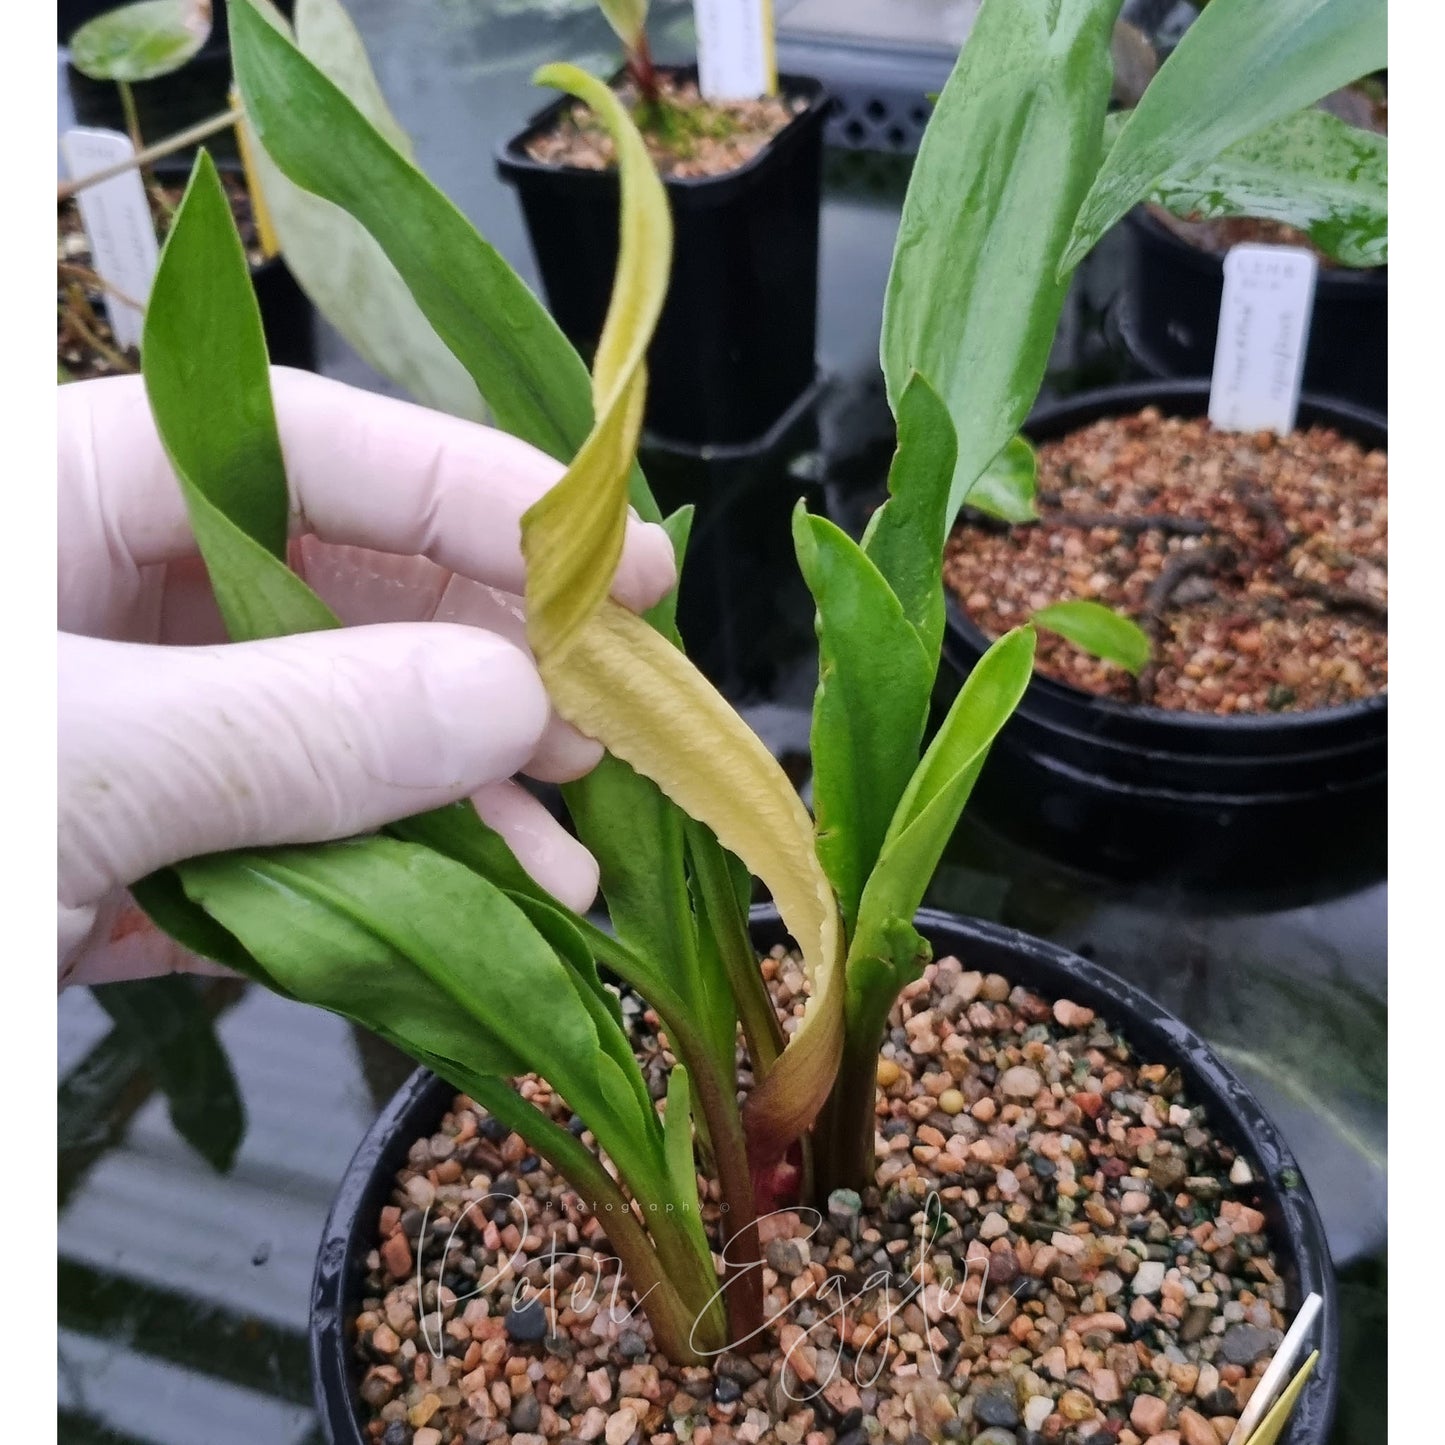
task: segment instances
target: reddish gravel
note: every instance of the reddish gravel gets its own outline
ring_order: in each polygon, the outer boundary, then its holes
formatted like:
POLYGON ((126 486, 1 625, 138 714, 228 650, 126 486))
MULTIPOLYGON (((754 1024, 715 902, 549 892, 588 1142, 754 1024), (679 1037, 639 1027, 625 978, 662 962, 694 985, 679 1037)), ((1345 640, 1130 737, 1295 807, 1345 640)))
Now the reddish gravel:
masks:
POLYGON ((1217 432, 1206 419, 1167 418, 1152 406, 1134 415, 1105 419, 1039 448, 1039 523, 1009 527, 966 516, 947 543, 944 580, 982 631, 996 637, 1045 605, 1072 598, 1093 598, 1135 617, 1155 639, 1154 663, 1139 682, 1050 633, 1039 634, 1039 670, 1090 693, 1167 708, 1222 715, 1326 708, 1383 693, 1387 683, 1387 460, 1384 451, 1367 451, 1328 427, 1309 427, 1284 437, 1217 432))

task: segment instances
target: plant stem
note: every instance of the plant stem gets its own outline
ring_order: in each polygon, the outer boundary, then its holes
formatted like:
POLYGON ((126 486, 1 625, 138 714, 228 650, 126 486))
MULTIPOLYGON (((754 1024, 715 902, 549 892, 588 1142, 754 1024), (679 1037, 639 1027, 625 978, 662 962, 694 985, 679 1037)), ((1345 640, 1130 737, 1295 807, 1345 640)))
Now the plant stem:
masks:
POLYGON ((753 1336, 763 1325, 763 1301, 760 1239, 746 1142, 732 1081, 710 1068, 695 1069, 688 1064, 699 1106, 707 1123, 723 1202, 726 1271, 725 1298, 731 1342, 739 1342, 753 1336))
POLYGON ((137 154, 141 153, 144 146, 133 89, 130 83, 122 80, 116 82, 127 129, 133 146, 137 154))
POLYGON ((649 42, 645 32, 640 32, 635 44, 628 49, 627 62, 627 71, 637 89, 643 106, 654 115, 660 103, 660 92, 656 69, 651 55, 649 42))
POLYGON ((865 1026, 851 1010, 846 1020, 844 1050, 832 1090, 822 1110, 814 1136, 812 1195, 818 1207, 826 1209, 827 1195, 840 1188, 860 1190, 872 1180, 874 1164, 874 1138, 877 1096, 877 1063, 886 1027, 886 1010, 875 1025, 865 1026))
POLYGON ((156 161, 203 140, 238 123, 244 117, 244 110, 237 108, 220 113, 156 143, 127 159, 79 178, 60 183, 57 189, 57 199, 62 202, 92 185, 97 184, 138 166, 145 167, 156 161))
POLYGON ((766 986, 751 941, 745 909, 741 907, 722 850, 704 845, 692 847, 689 852, 707 925, 712 931, 743 1030, 756 1083, 761 1083, 777 1061, 786 1041, 782 1026, 766 986))
POLYGON ((472 1098, 524 1139, 558 1170, 603 1224, 651 1324, 660 1349, 678 1364, 704 1363, 701 1350, 721 1349, 724 1343, 720 1310, 709 1307, 706 1294, 691 1309, 676 1286, 677 1267, 683 1263, 672 1249, 664 1252, 661 1241, 651 1239, 625 1195, 598 1158, 580 1140, 514 1091, 505 1081, 468 1074, 439 1059, 435 1065, 447 1078, 457 1074, 472 1098))

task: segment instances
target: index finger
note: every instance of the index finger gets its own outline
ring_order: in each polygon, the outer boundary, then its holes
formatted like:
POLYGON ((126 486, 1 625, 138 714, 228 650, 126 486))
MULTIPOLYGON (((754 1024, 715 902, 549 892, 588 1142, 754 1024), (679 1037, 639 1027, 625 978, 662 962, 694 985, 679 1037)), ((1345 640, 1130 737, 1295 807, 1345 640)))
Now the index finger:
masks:
MULTIPOLYGON (((522 513, 563 475, 564 466, 525 442, 493 429, 300 371, 276 367, 272 373, 275 408, 291 493, 292 532, 402 555, 420 555, 477 582, 515 592, 524 590, 525 572, 520 547, 522 513)), ((134 584, 137 569, 195 555, 196 547, 180 490, 153 424, 141 377, 120 377, 59 388, 61 627, 84 627, 76 620, 105 610, 106 601, 134 584)), ((632 517, 611 595, 636 611, 651 606, 672 588, 676 577, 672 545, 661 528, 632 517)))

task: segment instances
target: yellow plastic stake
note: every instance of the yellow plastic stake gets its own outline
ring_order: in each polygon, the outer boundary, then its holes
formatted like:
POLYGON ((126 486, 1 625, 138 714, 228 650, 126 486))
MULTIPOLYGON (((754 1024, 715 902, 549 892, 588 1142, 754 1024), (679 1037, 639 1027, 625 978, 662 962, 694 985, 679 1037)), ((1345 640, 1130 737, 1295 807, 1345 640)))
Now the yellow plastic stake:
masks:
MULTIPOLYGON (((265 258, 271 259, 280 253, 281 247, 265 199, 255 158, 255 141, 244 115, 236 124, 238 147, 247 189, 251 200, 252 214, 260 247, 265 258)), ((229 103, 232 109, 240 109, 241 102, 238 90, 233 86, 229 93, 229 103)))
POLYGON ((1275 1445, 1282 1433, 1307 1380, 1319 1359, 1319 1351, 1315 1350, 1308 1358, 1255 1431, 1249 1436, 1243 1445, 1275 1445))
POLYGON ((773 0, 761 0, 763 35, 767 76, 767 95, 776 95, 778 90, 778 81, 776 57, 776 30, 773 0))

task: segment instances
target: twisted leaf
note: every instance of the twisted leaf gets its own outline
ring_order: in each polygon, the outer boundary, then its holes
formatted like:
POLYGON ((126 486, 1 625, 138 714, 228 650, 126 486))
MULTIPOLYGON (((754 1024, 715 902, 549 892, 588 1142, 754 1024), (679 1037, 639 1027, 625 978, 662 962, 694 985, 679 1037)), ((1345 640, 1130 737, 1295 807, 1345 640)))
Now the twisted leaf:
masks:
POLYGON ((639 133, 609 86, 571 65, 552 65, 539 70, 535 79, 576 95, 594 109, 612 134, 617 153, 621 192, 621 233, 616 280, 594 361, 592 388, 596 423, 560 482, 548 491, 523 517, 523 552, 528 564, 526 590, 528 640, 545 680, 563 662, 582 625, 606 596, 621 555, 627 513, 628 479, 639 438, 645 394, 645 356, 663 304, 671 260, 672 229, 667 197, 639 133))

